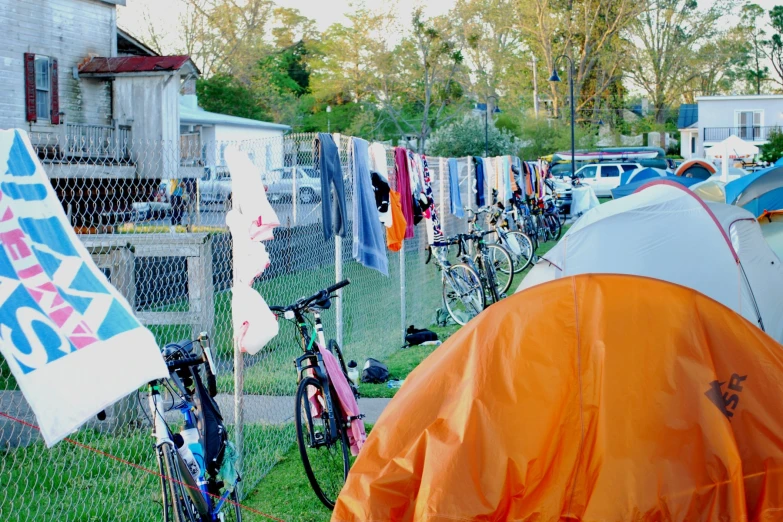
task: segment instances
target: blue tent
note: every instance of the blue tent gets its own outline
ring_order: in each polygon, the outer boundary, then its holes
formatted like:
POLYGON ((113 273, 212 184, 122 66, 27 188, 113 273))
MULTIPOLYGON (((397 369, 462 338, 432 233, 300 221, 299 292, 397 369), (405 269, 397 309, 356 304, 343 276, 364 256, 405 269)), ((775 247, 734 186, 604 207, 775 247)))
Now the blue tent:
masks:
POLYGON ((776 161, 774 165, 775 166, 783 166, 783 157, 782 157, 776 161))
POLYGON ((623 185, 611 190, 614 199, 619 199, 634 193, 638 189, 643 186, 658 179, 661 179, 677 183, 687 187, 703 181, 703 180, 696 178, 691 178, 676 176, 657 176, 654 178, 649 178, 637 181, 636 179, 630 183, 623 185))
POLYGON ((763 169, 730 182, 725 186, 727 203, 744 207, 758 217, 766 210, 778 210, 783 209, 783 164, 763 169))
POLYGON ((644 180, 657 179, 666 175, 664 171, 648 167, 644 167, 642 168, 638 168, 630 171, 626 171, 621 174, 620 185, 621 186, 634 182, 644 180))

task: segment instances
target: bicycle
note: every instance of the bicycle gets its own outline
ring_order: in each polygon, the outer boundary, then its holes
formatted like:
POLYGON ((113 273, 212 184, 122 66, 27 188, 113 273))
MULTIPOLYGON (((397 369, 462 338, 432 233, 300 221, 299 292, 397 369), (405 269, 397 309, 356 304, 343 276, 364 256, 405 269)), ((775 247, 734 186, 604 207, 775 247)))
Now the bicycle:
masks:
POLYGON ((493 233, 493 231, 484 231, 478 226, 476 213, 468 209, 468 213, 473 213, 474 217, 468 220, 470 232, 466 234, 458 234, 452 238, 458 246, 458 256, 469 266, 479 274, 483 286, 493 302, 497 302, 503 297, 510 287, 514 277, 514 265, 510 255, 504 248, 497 244, 489 244, 484 240, 485 236, 493 233), (475 257, 471 258, 468 254, 473 251, 468 245, 475 247, 476 251, 475 257), (498 272, 507 277, 503 278, 499 277, 498 272))
POLYGON ((228 439, 220 411, 213 398, 217 395, 216 376, 207 334, 202 332, 197 340, 166 344, 162 352, 170 375, 168 379, 151 381, 148 386, 148 402, 151 415, 152 432, 155 442, 163 502, 164 522, 188 522, 241 521, 237 490, 241 478, 235 468, 236 454, 228 439), (161 391, 171 394, 172 404, 166 411, 179 410, 184 420, 184 429, 179 433, 173 433, 167 422, 161 409, 165 402, 162 398, 161 391), (204 374, 207 382, 205 387, 204 374))
POLYGON ((350 468, 349 443, 349 433, 355 421, 360 421, 364 416, 357 412, 344 412, 341 403, 338 386, 343 389, 346 382, 355 400, 359 398, 358 390, 348 377, 348 371, 341 348, 333 339, 326 342, 320 312, 330 308, 334 292, 350 284, 347 279, 287 306, 270 306, 270 310, 290 321, 294 321, 298 328, 298 336, 304 353, 295 360, 297 375, 297 390, 295 398, 295 421, 299 451, 308 480, 318 499, 329 509, 333 509, 337 497, 344 484, 350 468), (327 370, 331 363, 326 360, 336 361, 337 369, 327 370), (347 381, 343 384, 335 381, 343 378, 347 381), (309 322, 307 315, 312 315, 313 323, 309 322))
POLYGON ((468 321, 480 313, 486 306, 486 299, 481 279, 475 268, 466 263, 452 264, 447 259, 448 245, 456 244, 454 238, 439 242, 428 248, 425 263, 430 263, 434 249, 436 266, 441 272, 442 294, 444 306, 454 321, 461 325, 465 325, 468 321))
POLYGON ((533 242, 527 235, 522 232, 517 230, 513 231, 509 230, 508 212, 502 203, 498 202, 495 207, 487 207, 489 225, 496 236, 495 242, 505 248, 511 256, 513 263, 515 274, 519 274, 532 264, 535 256, 534 251, 533 242))

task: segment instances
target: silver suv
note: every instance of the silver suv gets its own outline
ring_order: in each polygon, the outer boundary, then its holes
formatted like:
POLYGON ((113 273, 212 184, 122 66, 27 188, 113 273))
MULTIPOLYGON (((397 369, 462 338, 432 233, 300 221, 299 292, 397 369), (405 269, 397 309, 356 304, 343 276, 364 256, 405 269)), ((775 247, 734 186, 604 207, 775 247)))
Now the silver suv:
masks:
POLYGON ((292 201, 294 193, 294 185, 296 189, 298 203, 307 204, 314 203, 321 200, 321 180, 313 167, 286 167, 272 170, 265 174, 264 182, 267 187, 267 198, 272 202, 292 201))

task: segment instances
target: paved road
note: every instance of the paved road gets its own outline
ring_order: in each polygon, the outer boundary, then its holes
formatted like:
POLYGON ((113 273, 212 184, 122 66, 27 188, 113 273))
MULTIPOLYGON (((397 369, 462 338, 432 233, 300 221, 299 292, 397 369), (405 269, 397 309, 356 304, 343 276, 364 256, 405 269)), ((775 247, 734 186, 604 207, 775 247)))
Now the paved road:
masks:
MULTIPOLYGON (((299 203, 295 205, 289 202, 282 202, 278 203, 272 203, 282 226, 295 226, 308 225, 320 222, 322 212, 320 203, 303 204, 299 203)), ((183 213, 182 224, 191 223, 195 225, 199 223, 203 226, 224 226, 226 211, 224 204, 203 204, 200 213, 194 212, 192 216, 187 212, 183 213)), ((159 219, 141 222, 139 224, 170 226, 171 222, 170 218, 159 219)))
MULTIPOLYGON (((247 395, 244 399, 244 414, 246 424, 282 424, 293 421, 294 411, 294 397, 247 395)), ((17 447, 24 447, 40 440, 40 434, 33 428, 14 420, 0 416, 0 450, 17 447)), ((20 391, 0 391, 0 412, 30 424, 36 425, 35 416, 20 391)), ((123 399, 119 408, 107 410, 108 418, 104 422, 93 419, 88 422, 88 427, 104 432, 108 432, 130 421, 129 412, 135 411, 135 397, 123 399), (127 415, 118 416, 116 412, 123 412, 127 415)), ((384 409, 391 399, 378 399, 362 398, 359 403, 361 410, 365 415, 365 422, 374 424, 384 409)), ((216 399, 228 425, 234 424, 234 396, 229 394, 219 394, 216 399)), ((174 421, 182 419, 178 411, 166 413, 167 420, 174 421)), ((147 406, 146 397, 142 395, 141 400, 143 405, 147 406)))
MULTIPOLYGON (((244 399, 244 414, 246 423, 257 423, 280 424, 293 421, 294 413, 294 397, 278 396, 246 395, 244 399)), ((362 398, 359 402, 360 409, 365 416, 365 422, 374 424, 391 399, 373 398, 362 398)), ((233 424, 234 420, 234 396, 227 394, 219 394, 217 400, 226 423, 233 424)))

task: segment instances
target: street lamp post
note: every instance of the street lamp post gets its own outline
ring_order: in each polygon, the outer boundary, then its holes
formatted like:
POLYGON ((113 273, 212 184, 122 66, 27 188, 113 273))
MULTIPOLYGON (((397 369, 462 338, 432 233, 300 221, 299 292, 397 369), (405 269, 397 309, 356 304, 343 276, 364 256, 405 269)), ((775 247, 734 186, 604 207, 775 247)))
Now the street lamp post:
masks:
POLYGON ((572 177, 575 177, 575 104, 573 79, 574 73, 574 63, 571 58, 564 54, 557 57, 553 63, 553 69, 551 77, 549 79, 550 82, 559 82, 561 81, 558 75, 556 65, 561 58, 568 60, 570 66, 569 73, 569 81, 571 113, 571 163, 572 177))
POLYGON ((494 96, 488 96, 486 100, 485 121, 485 157, 489 157, 488 152, 488 123, 490 108, 489 100, 492 99, 494 103, 497 103, 497 98, 494 96))
POLYGON ((330 127, 330 114, 332 111, 332 109, 330 105, 328 105, 326 109, 327 115, 327 133, 331 134, 330 127))

